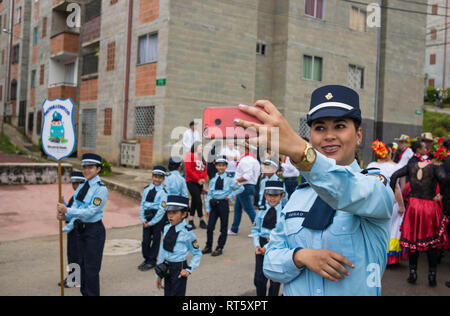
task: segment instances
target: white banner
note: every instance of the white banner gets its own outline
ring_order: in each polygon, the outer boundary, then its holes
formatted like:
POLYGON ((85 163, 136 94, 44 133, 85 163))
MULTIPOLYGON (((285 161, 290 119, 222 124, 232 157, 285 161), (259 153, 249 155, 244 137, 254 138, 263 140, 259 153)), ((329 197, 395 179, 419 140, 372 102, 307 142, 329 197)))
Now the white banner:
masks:
POLYGON ((76 142, 75 128, 73 122, 73 116, 74 104, 70 98, 63 100, 59 99, 51 100, 46 99, 43 105, 43 120, 41 136, 41 140, 43 148, 46 154, 58 161, 68 157, 73 153, 76 142))

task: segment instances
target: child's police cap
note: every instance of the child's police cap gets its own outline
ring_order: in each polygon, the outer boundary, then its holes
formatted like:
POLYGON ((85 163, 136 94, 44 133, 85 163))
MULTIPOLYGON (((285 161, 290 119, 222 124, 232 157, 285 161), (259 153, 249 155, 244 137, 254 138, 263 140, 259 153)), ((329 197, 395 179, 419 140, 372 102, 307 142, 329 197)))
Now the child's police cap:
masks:
POLYGON ((218 155, 220 156, 216 156, 215 161, 216 165, 218 163, 223 163, 228 164, 228 161, 226 156, 224 155, 218 155))
POLYGON ((271 156, 269 157, 267 157, 263 164, 267 166, 271 166, 277 169, 279 168, 279 162, 278 158, 271 156))
POLYGON ((62 115, 59 113, 55 111, 52 116, 52 121, 61 121, 62 119, 62 115))
POLYGON ((77 171, 73 171, 71 174, 71 177, 70 182, 73 183, 79 183, 87 181, 85 180, 87 179, 83 176, 82 172, 77 171))
POLYGON ((152 174, 157 175, 161 175, 165 176, 166 175, 166 171, 167 171, 165 167, 163 166, 155 166, 153 169, 152 174))
POLYGON ((83 154, 81 164, 82 166, 95 165, 101 165, 102 163, 102 159, 99 155, 91 153, 85 153, 87 154, 83 154))
POLYGON ((267 181, 265 184, 265 188, 264 192, 265 194, 274 195, 282 194, 284 191, 284 185, 282 181, 267 181))
POLYGON ((189 199, 183 196, 171 195, 170 194, 167 198, 167 202, 165 208, 166 211, 170 211, 183 210, 188 208, 189 206, 189 199))
POLYGON ((307 122, 310 127, 314 120, 321 118, 337 118, 342 117, 356 119, 360 124, 362 120, 358 93, 352 89, 344 86, 336 85, 328 85, 317 89, 312 93, 309 113, 307 115, 307 122))
POLYGON ((181 157, 177 156, 174 156, 170 157, 169 161, 169 165, 172 166, 177 166, 181 165, 182 160, 181 157))

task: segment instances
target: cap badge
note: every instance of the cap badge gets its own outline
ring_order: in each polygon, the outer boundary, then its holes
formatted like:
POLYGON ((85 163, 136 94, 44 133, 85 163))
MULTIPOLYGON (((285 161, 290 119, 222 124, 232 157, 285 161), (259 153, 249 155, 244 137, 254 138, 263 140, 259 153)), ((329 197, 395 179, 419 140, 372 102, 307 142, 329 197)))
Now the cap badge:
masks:
POLYGON ((328 100, 329 100, 333 98, 333 95, 330 93, 329 93, 324 97, 328 100))

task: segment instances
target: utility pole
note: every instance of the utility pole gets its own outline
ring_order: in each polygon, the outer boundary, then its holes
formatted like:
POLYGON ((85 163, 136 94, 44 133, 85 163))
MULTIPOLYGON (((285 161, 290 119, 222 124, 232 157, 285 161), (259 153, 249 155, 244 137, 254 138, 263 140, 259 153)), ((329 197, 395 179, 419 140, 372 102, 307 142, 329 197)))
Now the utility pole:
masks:
POLYGON ((7 94, 6 99, 4 102, 3 116, 2 121, 1 130, 1 134, 4 134, 4 125, 6 117, 6 108, 8 103, 10 103, 10 90, 11 72, 12 50, 13 35, 14 19, 14 8, 15 0, 10 0, 10 29, 8 30, 3 30, 4 32, 9 34, 9 45, 8 49, 9 53, 8 68, 7 80, 6 89, 7 94))

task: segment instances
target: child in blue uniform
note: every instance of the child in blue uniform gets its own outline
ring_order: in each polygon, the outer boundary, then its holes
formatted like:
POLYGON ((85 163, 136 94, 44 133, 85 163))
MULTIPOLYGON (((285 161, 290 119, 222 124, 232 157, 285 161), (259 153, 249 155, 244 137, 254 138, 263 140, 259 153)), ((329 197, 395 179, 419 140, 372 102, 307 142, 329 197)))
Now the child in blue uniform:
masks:
POLYGON ((189 199, 182 196, 168 196, 165 209, 168 217, 169 224, 164 227, 164 237, 163 242, 160 247, 160 253, 155 271, 157 275, 157 287, 159 290, 164 289, 164 296, 186 296, 187 277, 192 274, 193 270, 199 266, 202 254, 199 248, 197 239, 190 225, 187 225, 185 220, 189 211, 189 199), (192 253, 192 257, 188 265, 186 260, 189 253, 192 253), (162 279, 164 279, 164 287, 162 284, 162 279))
POLYGON ((225 174, 228 164, 226 156, 218 156, 215 161, 215 165, 217 173, 213 179, 212 178, 209 184, 209 191, 206 200, 206 212, 209 219, 207 229, 207 238, 206 247, 202 250, 203 254, 212 253, 213 256, 218 256, 222 254, 226 241, 228 228, 229 206, 229 201, 234 197, 244 191, 244 187, 239 184, 234 178, 229 177, 225 174), (213 235, 216 223, 220 217, 221 228, 220 231, 221 232, 216 250, 213 253, 212 251, 213 235))
POLYGON ((170 157, 168 168, 169 172, 166 176, 164 182, 165 187, 167 191, 168 195, 180 195, 188 198, 188 191, 185 179, 180 175, 182 161, 180 157, 170 157))
POLYGON ((147 271, 155 267, 160 245, 162 228, 163 228, 166 222, 164 207, 167 200, 167 193, 163 186, 166 173, 166 169, 161 166, 155 166, 152 172, 152 183, 143 190, 140 212, 140 217, 143 227, 142 254, 145 260, 138 268, 141 271, 147 271))
MULTIPOLYGON (((284 185, 282 181, 266 181, 264 195, 266 205, 265 209, 258 211, 255 219, 255 223, 252 229, 252 235, 253 235, 256 257, 254 283, 256 287, 257 296, 267 296, 267 279, 263 272, 263 267, 264 257, 266 250, 265 246, 269 241, 271 231, 275 228, 282 209, 282 200, 285 195, 284 185)), ((278 296, 280 287, 280 283, 270 280, 269 296, 278 296)))
POLYGON ((105 228, 102 222, 104 208, 108 198, 108 191, 105 185, 100 179, 99 174, 102 168, 102 158, 96 154, 88 153, 83 155, 82 162, 82 172, 87 181, 76 190, 74 194, 75 198, 72 206, 68 207, 61 203, 57 204, 58 220, 73 221, 73 228, 77 230, 77 242, 80 259, 81 281, 81 292, 83 296, 100 296, 100 275, 104 246, 106 238, 105 228))
MULTIPOLYGON (((267 181, 277 181, 281 180, 277 173, 279 166, 279 160, 275 157, 270 156, 262 163, 261 170, 263 175, 260 182, 258 209, 265 210, 266 204, 264 192, 265 190, 265 185, 267 181)), ((284 197, 282 202, 284 207, 287 202, 287 198, 284 197)))

